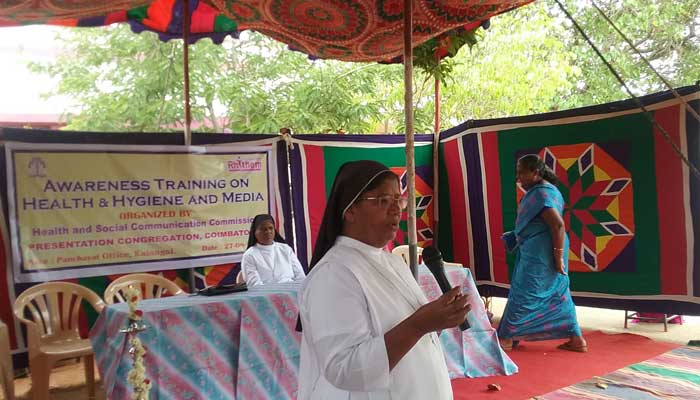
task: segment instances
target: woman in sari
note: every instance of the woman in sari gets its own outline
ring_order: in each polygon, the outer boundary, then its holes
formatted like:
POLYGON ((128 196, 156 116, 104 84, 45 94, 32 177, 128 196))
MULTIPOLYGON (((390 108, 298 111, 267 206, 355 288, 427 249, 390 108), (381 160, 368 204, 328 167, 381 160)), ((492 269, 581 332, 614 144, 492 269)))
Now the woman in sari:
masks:
POLYGON ((568 263, 569 242, 562 217, 564 205, 563 197, 555 185, 557 178, 537 155, 531 154, 519 159, 517 163, 517 181, 527 192, 520 202, 514 231, 505 233, 503 238, 509 251, 517 253, 507 304, 497 332, 503 349, 508 351, 521 340, 543 340, 569 338, 567 342, 557 347, 564 350, 587 352, 587 346, 577 321, 575 309, 569 290, 568 263))

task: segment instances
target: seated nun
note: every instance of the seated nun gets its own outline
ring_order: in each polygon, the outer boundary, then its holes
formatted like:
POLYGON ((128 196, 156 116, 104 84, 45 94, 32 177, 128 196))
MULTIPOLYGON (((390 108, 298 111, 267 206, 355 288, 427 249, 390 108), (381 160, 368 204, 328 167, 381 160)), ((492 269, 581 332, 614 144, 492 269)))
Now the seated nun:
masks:
POLYGON ((246 282, 249 287, 267 284, 290 282, 303 280, 305 276, 304 271, 292 248, 287 244, 275 228, 273 217, 267 214, 260 214, 255 217, 252 223, 249 234, 248 247, 243 256, 241 264, 241 269, 246 282))
POLYGON ((302 331, 299 377, 299 400, 358 400, 362 399, 441 400, 452 399, 452 391, 444 355, 436 332, 457 326, 465 320, 470 307, 467 298, 458 285, 435 301, 429 302, 400 256, 384 251, 384 247, 393 240, 398 230, 402 212, 409 200, 401 194, 398 177, 387 167, 377 162, 364 160, 345 163, 340 169, 335 179, 327 204, 315 246, 309 274, 299 294, 300 319, 302 331))

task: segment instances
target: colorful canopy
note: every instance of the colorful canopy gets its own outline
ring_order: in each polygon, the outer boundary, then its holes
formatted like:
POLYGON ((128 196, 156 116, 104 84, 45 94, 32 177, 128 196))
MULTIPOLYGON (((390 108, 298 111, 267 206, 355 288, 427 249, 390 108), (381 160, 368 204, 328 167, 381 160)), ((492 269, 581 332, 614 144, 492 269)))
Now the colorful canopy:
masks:
MULTIPOLYGON (((396 61, 403 51, 403 0, 212 0, 206 1, 190 0, 192 41, 206 36, 219 43, 227 34, 236 36, 239 31, 249 29, 257 31, 287 44, 291 49, 303 52, 313 57, 351 61, 396 61)), ((158 33, 164 41, 182 35, 182 0, 101 0, 9 0, 0 2, 0 26, 43 24, 71 26, 99 26, 128 21, 135 31, 150 30, 158 33)), ((413 44, 418 45, 440 35, 447 37, 454 31, 472 30, 493 16, 527 4, 534 0, 414 0, 414 17, 413 44)))

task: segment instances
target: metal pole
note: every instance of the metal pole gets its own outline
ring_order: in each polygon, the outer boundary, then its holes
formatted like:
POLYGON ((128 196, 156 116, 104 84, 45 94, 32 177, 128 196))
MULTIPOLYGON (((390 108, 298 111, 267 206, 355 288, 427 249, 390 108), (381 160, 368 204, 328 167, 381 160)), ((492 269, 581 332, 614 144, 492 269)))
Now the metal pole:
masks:
POLYGON ((412 274, 416 280, 418 275, 417 266, 417 245, 416 222, 415 185, 414 133, 413 98, 413 55, 412 36, 413 26, 412 22, 413 8, 413 4, 412 0, 404 0, 404 86, 405 90, 404 101, 405 123, 405 136, 408 200, 408 229, 409 251, 409 266, 412 274))
MULTIPOLYGON (((183 65, 184 83, 185 117, 184 138, 185 146, 191 146, 191 120, 189 80, 189 51, 190 15, 189 0, 183 0, 183 65)), ((188 268, 188 286, 191 293, 196 292, 195 268, 188 268)))

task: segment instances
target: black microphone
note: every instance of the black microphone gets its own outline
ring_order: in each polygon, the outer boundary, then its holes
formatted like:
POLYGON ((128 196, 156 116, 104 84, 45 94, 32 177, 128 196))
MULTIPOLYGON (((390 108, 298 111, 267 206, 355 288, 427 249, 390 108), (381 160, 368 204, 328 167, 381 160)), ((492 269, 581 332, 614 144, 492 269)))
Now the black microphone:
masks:
MULTIPOLYGON (((445 293, 451 290, 451 286, 445 275, 443 260, 442 255, 439 250, 438 250, 432 246, 425 247, 422 252, 423 261, 434 277, 443 293, 445 293)), ((466 320, 458 326, 463 331, 470 328, 468 321, 466 320)))

